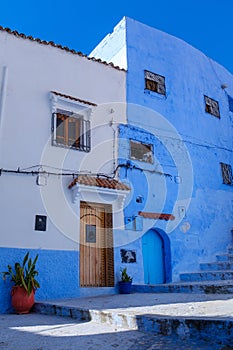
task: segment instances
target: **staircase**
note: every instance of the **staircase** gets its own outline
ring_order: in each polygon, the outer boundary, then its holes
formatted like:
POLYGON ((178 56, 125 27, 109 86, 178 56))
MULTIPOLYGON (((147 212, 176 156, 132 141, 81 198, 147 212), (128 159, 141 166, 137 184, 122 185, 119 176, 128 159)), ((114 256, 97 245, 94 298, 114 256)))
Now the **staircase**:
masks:
POLYGON ((217 281, 219 282, 224 281, 228 281, 233 283, 233 245, 229 246, 226 254, 222 254, 216 255, 216 261, 208 263, 200 263, 200 271, 191 273, 180 273, 180 280, 183 282, 196 282, 217 281))
POLYGON ((181 281, 177 283, 150 285, 132 285, 133 293, 147 293, 146 295, 134 294, 120 294, 104 296, 50 301, 41 302, 34 305, 34 312, 44 314, 56 315, 70 317, 82 321, 88 321, 92 320, 98 323, 105 323, 113 325, 117 328, 136 329, 145 332, 151 332, 161 335, 172 336, 176 339, 203 339, 208 342, 215 341, 216 343, 225 345, 222 349, 232 349, 233 329, 232 306, 233 282, 233 244, 229 246, 226 254, 220 254, 216 256, 216 261, 209 263, 200 263, 200 272, 192 273, 182 273, 180 276, 181 281), (162 293, 156 295, 151 293, 162 293), (185 294, 174 294, 176 293, 187 293, 185 294))
POLYGON ((217 294, 233 294, 233 230, 232 232, 232 242, 227 249, 227 253, 221 254, 216 255, 216 261, 208 263, 201 263, 199 271, 195 272, 181 273, 180 276, 180 282, 164 284, 150 285, 133 285, 133 292, 154 293, 194 293, 217 294))

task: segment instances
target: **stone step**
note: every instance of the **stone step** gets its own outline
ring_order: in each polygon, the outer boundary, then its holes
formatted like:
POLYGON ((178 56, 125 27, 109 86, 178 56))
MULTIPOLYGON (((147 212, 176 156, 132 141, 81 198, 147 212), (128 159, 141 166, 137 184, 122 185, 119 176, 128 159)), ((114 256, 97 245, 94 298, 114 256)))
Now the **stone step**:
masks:
MULTIPOLYGON (((120 304, 118 307, 106 304, 111 308, 97 307, 92 305, 88 309, 87 300, 86 307, 82 305, 78 306, 78 303, 75 305, 64 303, 64 306, 60 301, 57 305, 56 302, 50 303, 43 302, 35 303, 33 311, 37 313, 61 316, 70 317, 79 321, 91 321, 113 325, 117 328, 126 328, 132 330, 136 329, 145 332, 152 332, 155 334, 167 336, 175 336, 182 339, 194 338, 203 339, 207 341, 212 341, 214 336, 215 341, 222 344, 224 339, 224 345, 230 346, 233 338, 233 321, 232 317, 215 317, 189 316, 185 313, 180 316, 173 316, 154 313, 146 313, 143 305, 140 312, 140 308, 132 309, 132 305, 135 305, 134 295, 131 295, 132 300, 125 300, 124 309, 120 304)), ((184 308, 185 303, 177 304, 184 308)), ((172 306, 171 299, 167 307, 172 306)), ((184 302, 185 298, 181 297, 184 302)), ((202 300, 198 298, 196 300, 202 300)))
POLYGON ((233 261, 223 261, 221 262, 203 263, 200 264, 200 268, 202 271, 223 270, 229 270, 233 269, 233 261))
POLYGON ((233 261, 233 254, 218 254, 220 255, 216 255, 217 261, 233 261))
POLYGON ((181 273, 180 276, 181 281, 191 282, 194 281, 211 281, 228 280, 232 280, 233 278, 233 271, 231 270, 220 271, 216 271, 212 270, 214 271, 202 271, 190 273, 181 273))
POLYGON ((216 281, 194 282, 181 282, 164 284, 148 285, 138 285, 132 284, 132 292, 135 293, 187 293, 210 294, 233 294, 233 280, 223 280, 221 281, 216 281))

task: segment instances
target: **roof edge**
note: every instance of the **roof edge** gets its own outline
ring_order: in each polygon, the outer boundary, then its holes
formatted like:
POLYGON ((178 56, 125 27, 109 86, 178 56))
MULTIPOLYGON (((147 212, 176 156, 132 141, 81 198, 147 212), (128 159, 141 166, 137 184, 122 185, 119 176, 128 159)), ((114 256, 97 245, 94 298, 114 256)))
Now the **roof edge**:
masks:
POLYGON ((120 66, 116 66, 111 62, 102 61, 101 59, 97 59, 93 57, 88 57, 88 55, 84 54, 80 51, 77 51, 66 46, 62 46, 61 44, 57 44, 52 41, 41 40, 40 38, 34 38, 34 37, 30 35, 28 36, 23 33, 19 33, 18 31, 10 29, 11 28, 5 27, 4 27, 0 25, 0 31, 2 32, 6 32, 11 35, 13 35, 19 38, 21 38, 35 42, 36 42, 42 45, 51 46, 78 56, 86 58, 86 59, 91 61, 100 63, 111 67, 120 71, 127 71, 123 68, 118 67, 120 66))

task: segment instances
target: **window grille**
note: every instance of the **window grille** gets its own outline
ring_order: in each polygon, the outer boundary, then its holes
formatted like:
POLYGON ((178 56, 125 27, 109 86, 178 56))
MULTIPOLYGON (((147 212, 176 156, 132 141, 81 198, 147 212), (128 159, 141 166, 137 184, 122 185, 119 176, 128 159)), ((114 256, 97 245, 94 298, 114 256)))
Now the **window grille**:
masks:
POLYGON ((54 134, 53 141, 53 145, 66 147, 79 150, 86 152, 89 152, 91 147, 90 142, 90 122, 86 120, 81 116, 74 115, 74 117, 71 113, 67 112, 68 113, 53 113, 53 125, 52 130, 54 134))
POLYGON ((156 92, 163 95, 166 95, 165 79, 166 78, 158 74, 146 70, 144 71, 145 81, 145 89, 156 92))
POLYGON ((205 96, 204 95, 205 103, 205 111, 210 114, 214 115, 216 117, 220 118, 220 115, 219 106, 218 102, 209 97, 205 96))
POLYGON ((232 97, 228 95, 229 109, 232 113, 233 111, 233 98, 232 97))
POLYGON ((224 184, 233 185, 233 182, 232 169, 231 165, 223 163, 220 163, 221 167, 222 176, 223 182, 224 184))

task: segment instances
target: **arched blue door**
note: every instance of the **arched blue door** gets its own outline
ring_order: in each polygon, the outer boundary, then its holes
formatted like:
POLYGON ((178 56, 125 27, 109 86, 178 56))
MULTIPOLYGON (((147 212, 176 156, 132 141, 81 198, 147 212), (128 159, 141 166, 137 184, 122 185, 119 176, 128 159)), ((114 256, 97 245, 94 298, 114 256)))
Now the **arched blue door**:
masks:
POLYGON ((163 240, 159 234, 156 230, 150 230, 144 234, 142 238, 143 266, 144 264, 144 284, 157 284, 165 282, 165 277, 164 254, 164 247, 163 240))

